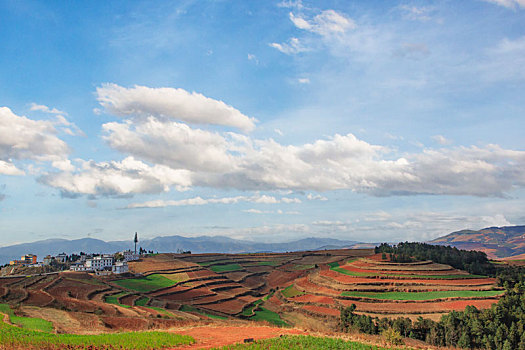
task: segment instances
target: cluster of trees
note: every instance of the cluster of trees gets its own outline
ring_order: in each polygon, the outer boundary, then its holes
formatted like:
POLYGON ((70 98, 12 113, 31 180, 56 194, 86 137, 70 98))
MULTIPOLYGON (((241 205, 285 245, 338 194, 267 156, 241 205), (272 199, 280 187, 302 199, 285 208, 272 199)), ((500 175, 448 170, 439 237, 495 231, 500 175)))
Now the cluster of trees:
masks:
POLYGON ((494 276, 497 269, 488 259, 485 253, 477 251, 473 251, 461 250, 454 247, 434 245, 416 242, 403 242, 396 245, 391 245, 384 243, 375 248, 375 252, 389 254, 393 262, 408 262, 416 260, 431 260, 437 263, 441 263, 450 265, 455 268, 467 271, 472 274, 476 274, 494 276))
POLYGON ((356 330, 370 334, 381 334, 388 330, 393 330, 403 336, 424 341, 435 346, 453 346, 463 348, 476 348, 506 350, 525 350, 525 298, 521 284, 517 284, 496 304, 491 309, 479 310, 472 306, 467 306, 466 311, 458 312, 454 311, 444 316, 437 322, 419 317, 414 323, 408 318, 389 319, 384 317, 380 319, 354 313, 355 305, 341 310, 340 326, 343 331, 356 330))

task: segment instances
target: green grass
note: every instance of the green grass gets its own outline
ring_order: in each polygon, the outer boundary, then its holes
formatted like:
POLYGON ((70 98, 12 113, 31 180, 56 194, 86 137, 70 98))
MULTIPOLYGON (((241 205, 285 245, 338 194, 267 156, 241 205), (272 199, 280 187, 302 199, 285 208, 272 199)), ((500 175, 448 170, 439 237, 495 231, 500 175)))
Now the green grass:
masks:
POLYGON ((228 263, 233 263, 233 261, 229 259, 222 259, 220 260, 211 261, 203 262, 199 262, 198 264, 204 267, 207 267, 212 266, 217 264, 228 263))
POLYGON ((337 338, 322 337, 306 336, 302 335, 298 336, 291 336, 287 335, 278 338, 259 340, 253 343, 247 344, 237 344, 215 349, 216 350, 220 349, 223 350, 229 349, 234 350, 245 349, 260 350, 267 349, 282 350, 323 349, 340 350, 387 350, 387 348, 355 342, 342 340, 337 338))
POLYGON ((257 321, 266 321, 270 323, 274 324, 278 326, 282 326, 286 327, 291 325, 282 320, 280 316, 276 313, 262 307, 260 307, 259 310, 255 311, 255 315, 249 318, 252 320, 257 321))
POLYGON ((10 322, 28 330, 42 331, 47 332, 52 332, 54 328, 52 323, 46 320, 40 318, 36 318, 16 316, 14 312, 8 304, 0 304, 0 312, 6 314, 9 318, 10 322))
POLYGON ((400 277, 416 279, 461 279, 482 278, 486 278, 486 276, 469 274, 467 275, 423 275, 413 274, 409 275, 403 274, 385 274, 362 272, 356 272, 347 270, 339 266, 340 263, 334 262, 327 264, 330 266, 330 270, 332 270, 346 275, 358 277, 375 277, 379 276, 386 277, 400 277))
POLYGON ((167 287, 174 285, 174 281, 171 280, 159 274, 154 274, 141 278, 137 278, 118 280, 112 282, 124 288, 141 292, 148 292, 167 287))
POLYGON ((420 292, 366 292, 346 291, 341 294, 342 296, 357 297, 363 297, 381 300, 427 300, 457 297, 461 297, 465 298, 472 297, 489 297, 499 295, 503 293, 503 291, 442 291, 420 292))
POLYGON ((244 309, 243 310, 241 314, 244 316, 251 316, 253 315, 253 311, 256 307, 258 305, 263 302, 261 301, 263 300, 257 300, 244 309))
POLYGON ((277 266, 281 265, 281 262, 279 261, 260 261, 256 264, 262 266, 277 266))
POLYGON ((143 350, 150 349, 159 349, 194 343, 193 337, 164 332, 133 332, 90 335, 55 334, 20 328, 1 322, 0 325, 0 343, 7 348, 55 348, 76 347, 110 348, 143 350))
POLYGON ((275 292, 274 291, 264 297, 263 300, 265 300, 265 301, 272 297, 273 296, 275 292))
POLYGON ((118 299, 128 294, 127 292, 122 292, 117 294, 106 296, 105 298, 105 302, 108 303, 118 305, 126 308, 130 308, 130 306, 128 305, 121 304, 118 299))
POLYGON ((181 306, 180 311, 185 312, 191 312, 200 314, 212 319, 219 319, 224 320, 228 318, 226 317, 220 316, 207 313, 200 310, 192 306, 188 305, 182 305, 182 308, 181 306))
POLYGON ((298 290, 294 285, 290 285, 290 286, 282 290, 281 292, 284 297, 289 298, 301 295, 304 295, 305 293, 298 290))
POLYGON ((149 298, 147 297, 142 297, 136 300, 135 301, 135 305, 138 306, 147 306, 145 305, 149 302, 149 298))
POLYGON ((216 265, 211 267, 210 269, 215 272, 228 272, 242 270, 243 268, 238 264, 227 264, 225 265, 216 265))

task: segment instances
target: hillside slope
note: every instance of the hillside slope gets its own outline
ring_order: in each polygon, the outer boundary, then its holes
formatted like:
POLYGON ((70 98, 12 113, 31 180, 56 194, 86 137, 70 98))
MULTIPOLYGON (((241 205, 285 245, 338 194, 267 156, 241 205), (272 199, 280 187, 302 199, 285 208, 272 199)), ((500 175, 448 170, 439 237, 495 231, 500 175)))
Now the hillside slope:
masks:
POLYGON ((450 245, 461 249, 482 251, 486 253, 488 257, 493 259, 510 258, 525 254, 525 226, 510 226, 506 227, 495 227, 485 228, 477 231, 471 230, 465 230, 457 231, 430 241, 431 244, 450 245))

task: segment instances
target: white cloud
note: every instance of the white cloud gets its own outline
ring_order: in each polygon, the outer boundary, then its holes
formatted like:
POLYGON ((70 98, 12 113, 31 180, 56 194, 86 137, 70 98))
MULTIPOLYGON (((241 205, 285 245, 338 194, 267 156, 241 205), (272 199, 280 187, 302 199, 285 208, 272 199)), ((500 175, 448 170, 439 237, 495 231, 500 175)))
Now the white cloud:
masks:
POLYGON ((481 77, 482 77, 489 81, 514 80, 525 80, 525 72, 523 68, 525 65, 525 35, 514 39, 504 38, 493 47, 486 51, 486 56, 474 68, 479 76, 479 71, 481 71, 481 77))
POLYGON ((315 200, 326 201, 329 199, 325 197, 318 194, 314 195, 312 193, 308 193, 307 198, 309 200, 315 200))
POLYGON ((297 81, 301 84, 310 84, 310 79, 308 78, 299 78, 297 81))
POLYGON ((113 122, 102 125, 105 134, 104 138, 111 147, 125 153, 154 163, 167 165, 173 168, 179 168, 198 171, 223 172, 235 169, 237 161, 228 151, 234 147, 220 134, 199 129, 194 129, 185 124, 167 121, 162 122, 156 118, 150 117, 139 123, 133 123, 129 121, 122 123, 113 122))
POLYGON ((29 160, 59 162, 65 161, 69 152, 68 145, 56 136, 57 131, 53 123, 49 121, 37 121, 21 116, 16 115, 8 107, 0 107, 0 173, 15 175, 22 175, 24 172, 16 167, 13 162, 19 160, 29 160))
POLYGON ((127 208, 153 208, 175 206, 188 206, 214 204, 234 204, 242 202, 248 202, 262 204, 294 203, 300 203, 300 199, 283 197, 282 198, 278 198, 271 196, 256 194, 252 196, 241 196, 217 198, 212 198, 204 199, 200 197, 197 197, 179 200, 157 200, 140 203, 133 203, 127 206, 127 208))
POLYGON ((30 107, 30 111, 39 111, 52 114, 58 114, 67 115, 67 113, 59 110, 55 108, 49 108, 48 106, 44 105, 40 105, 35 103, 31 103, 30 107))
POLYGON ((344 34, 346 31, 354 29, 357 27, 356 23, 351 19, 342 14, 332 10, 326 10, 309 20, 301 16, 297 16, 290 12, 289 17, 293 24, 298 28, 312 32, 324 36, 330 36, 340 34, 344 34))
POLYGON ((282 131, 280 129, 276 128, 274 130, 276 134, 280 135, 278 136, 282 136, 284 135, 282 131))
POLYGON ((256 55, 248 53, 247 57, 248 59, 249 60, 255 62, 258 66, 259 62, 259 61, 257 57, 256 56, 256 55))
POLYGON ((269 45, 274 48, 285 54, 290 55, 298 54, 299 53, 308 51, 309 49, 302 44, 298 38, 296 38, 292 37, 289 41, 288 43, 270 43, 269 45))
POLYGON ((432 136, 432 139, 441 145, 447 145, 452 144, 452 140, 447 139, 447 138, 442 135, 436 135, 432 136))
POLYGON ((49 173, 39 178, 40 183, 60 189, 64 196, 75 196, 79 194, 110 196, 124 196, 139 193, 157 193, 169 191, 171 185, 181 190, 191 185, 190 171, 186 170, 176 170, 160 165, 150 166, 130 156, 120 162, 114 161, 109 162, 79 161, 81 165, 77 171, 65 171, 54 173, 49 173))
POLYGON ((212 99, 195 92, 191 93, 183 89, 167 88, 152 88, 136 85, 132 88, 127 88, 114 84, 105 84, 97 88, 97 98, 101 105, 110 113, 121 116, 131 116, 137 118, 146 118, 152 115, 159 119, 166 120, 175 120, 198 124, 209 124, 235 127, 245 131, 252 131, 255 127, 255 119, 246 116, 236 109, 224 102, 212 99))
POLYGON ((525 8, 525 0, 484 0, 491 3, 511 9, 524 8, 525 8))
POLYGON ((253 209, 252 207, 252 209, 242 210, 242 212, 253 214, 268 214, 287 215, 299 215, 300 213, 301 212, 295 211, 287 211, 279 210, 273 211, 253 209))
POLYGON ((411 20, 426 22, 432 19, 431 14, 435 9, 432 7, 423 7, 404 5, 399 6, 399 8, 403 13, 403 18, 411 20))
POLYGON ((0 174, 3 175, 23 175, 26 173, 25 172, 19 169, 12 163, 8 161, 6 161, 0 160, 0 174))

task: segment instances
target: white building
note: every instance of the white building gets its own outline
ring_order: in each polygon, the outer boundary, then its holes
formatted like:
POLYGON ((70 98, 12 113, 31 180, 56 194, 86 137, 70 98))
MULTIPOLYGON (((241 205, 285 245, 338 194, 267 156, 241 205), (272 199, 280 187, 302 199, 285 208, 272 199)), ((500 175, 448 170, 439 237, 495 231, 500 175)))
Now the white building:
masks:
POLYGON ((126 261, 119 261, 114 264, 112 268, 112 272, 115 274, 118 274, 125 273, 129 271, 129 269, 128 265, 126 261))
POLYGON ((93 269, 91 268, 86 267, 84 263, 79 263, 77 264, 73 264, 70 266, 70 270, 80 272, 89 271, 93 271, 93 269))
POLYGON ((140 256, 138 253, 134 253, 134 252, 130 250, 126 250, 119 253, 122 254, 124 258, 124 261, 129 262, 127 261, 132 261, 139 260, 140 256))
POLYGON ((114 257, 111 255, 103 255, 101 256, 96 256, 90 259, 86 259, 85 263, 85 267, 90 270, 94 270, 97 271, 112 267, 114 262, 114 257))

